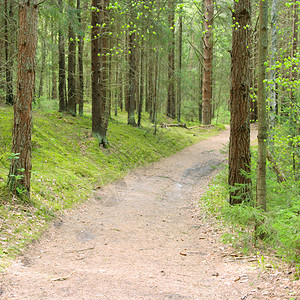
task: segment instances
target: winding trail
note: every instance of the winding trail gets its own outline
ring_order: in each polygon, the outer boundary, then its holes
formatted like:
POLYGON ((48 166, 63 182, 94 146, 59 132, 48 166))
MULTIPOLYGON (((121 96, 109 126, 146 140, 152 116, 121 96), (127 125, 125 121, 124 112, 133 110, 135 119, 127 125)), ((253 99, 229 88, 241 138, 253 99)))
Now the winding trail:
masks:
POLYGON ((216 172, 216 168, 226 161, 226 157, 218 151, 228 143, 229 129, 219 135, 192 146, 169 158, 164 159, 145 168, 139 168, 133 171, 124 179, 95 192, 93 198, 79 208, 70 212, 50 227, 40 240, 29 247, 22 257, 7 270, 1 281, 1 299, 110 299, 114 300, 139 299, 289 299, 293 284, 285 278, 281 272, 265 272, 258 267, 257 263, 241 259, 234 259, 233 250, 219 243, 220 232, 209 218, 201 218, 203 214, 197 204, 199 198, 216 172))

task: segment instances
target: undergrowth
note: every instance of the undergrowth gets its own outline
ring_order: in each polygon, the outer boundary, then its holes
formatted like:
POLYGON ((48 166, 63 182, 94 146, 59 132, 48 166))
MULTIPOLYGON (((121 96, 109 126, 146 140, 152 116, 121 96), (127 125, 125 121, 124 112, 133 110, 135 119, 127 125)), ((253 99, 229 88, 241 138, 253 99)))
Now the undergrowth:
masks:
MULTIPOLYGON (((300 184, 291 177, 284 182, 280 183, 276 181, 276 175, 268 163, 267 182, 267 210, 266 212, 254 207, 254 202, 243 203, 239 205, 230 205, 228 201, 229 196, 228 175, 228 169, 223 169, 215 178, 210 185, 207 191, 200 201, 201 205, 208 212, 219 219, 223 225, 228 228, 222 237, 224 243, 229 243, 240 251, 246 253, 250 252, 255 254, 262 250, 267 250, 275 251, 275 255, 279 257, 283 260, 293 264, 296 270, 295 274, 295 278, 299 278, 300 271, 300 184)), ((255 199, 256 173, 256 149, 252 150, 252 176, 253 199, 255 199)))
MULTIPOLYGON (((224 126, 216 126, 207 130, 200 127, 189 130, 181 128, 159 128, 155 136, 153 125, 148 121, 149 116, 143 115, 143 128, 128 126, 126 113, 119 113, 118 117, 111 118, 109 122, 108 137, 110 145, 108 149, 101 148, 91 134, 91 118, 89 114, 83 117, 73 117, 53 111, 51 106, 47 106, 46 111, 41 109, 43 102, 36 104, 33 114, 31 197, 29 203, 25 203, 10 194, 6 186, 8 172, 10 162, 11 136, 13 120, 13 107, 0 106, 0 247, 0 268, 5 268, 6 262, 14 257, 32 240, 38 238, 42 230, 52 218, 63 213, 63 210, 71 208, 75 205, 84 201, 90 196, 93 189, 123 177, 130 169, 155 161, 172 154, 200 140, 216 134, 224 126)), ((159 115, 159 122, 168 123, 172 120, 159 115)))

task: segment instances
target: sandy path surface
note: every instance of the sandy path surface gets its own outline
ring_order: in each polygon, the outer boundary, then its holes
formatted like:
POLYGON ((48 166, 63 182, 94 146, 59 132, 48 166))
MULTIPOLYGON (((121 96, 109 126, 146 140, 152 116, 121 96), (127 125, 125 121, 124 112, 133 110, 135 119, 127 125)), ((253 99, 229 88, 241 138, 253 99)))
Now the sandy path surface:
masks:
POLYGON ((214 225, 212 220, 202 218, 201 208, 197 207, 197 201, 216 172, 216 167, 225 162, 226 157, 219 152, 228 142, 229 131, 227 129, 218 136, 194 145, 171 157, 146 167, 134 170, 124 179, 97 191, 92 199, 78 209, 68 213, 62 220, 52 225, 38 242, 34 243, 11 267, 3 276, 0 289, 1 299, 176 299, 291 299, 293 290, 293 299, 297 299, 295 283, 289 281, 282 272, 274 271, 265 272, 254 262, 233 259, 232 249, 219 243, 220 232, 214 225))

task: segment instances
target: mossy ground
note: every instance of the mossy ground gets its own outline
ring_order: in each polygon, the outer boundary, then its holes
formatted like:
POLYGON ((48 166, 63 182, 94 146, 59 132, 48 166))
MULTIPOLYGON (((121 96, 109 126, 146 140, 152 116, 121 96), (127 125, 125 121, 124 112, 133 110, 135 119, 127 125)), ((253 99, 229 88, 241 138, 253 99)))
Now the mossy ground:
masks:
MULTIPOLYGON (((148 116, 143 115, 143 128, 138 128, 127 125, 126 114, 120 112, 118 116, 110 119, 108 132, 109 148, 104 150, 91 135, 91 119, 89 114, 83 117, 73 117, 50 110, 46 111, 37 108, 33 110, 32 163, 31 199, 25 203, 11 194, 6 187, 7 178, 10 162, 8 158, 10 154, 13 117, 13 108, 1 105, 0 110, 0 249, 0 267, 4 268, 7 262, 17 255, 30 241, 37 238, 50 220, 75 205, 87 200, 94 188, 108 183, 122 177, 132 168, 155 161, 172 154, 200 140, 216 134, 225 127, 220 125, 209 129, 205 129, 200 127, 189 130, 181 128, 158 128, 158 132, 154 136, 154 126, 148 120, 148 116)), ((169 123, 169 120, 161 116, 158 123, 162 122, 169 123)))

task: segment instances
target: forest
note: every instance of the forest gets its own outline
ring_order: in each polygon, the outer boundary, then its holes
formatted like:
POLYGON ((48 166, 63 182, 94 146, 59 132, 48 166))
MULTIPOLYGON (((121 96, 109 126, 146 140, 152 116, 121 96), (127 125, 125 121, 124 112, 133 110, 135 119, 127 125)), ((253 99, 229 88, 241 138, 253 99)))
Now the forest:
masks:
MULTIPOLYGON (((15 235, 19 245, 14 245, 14 255, 31 239, 35 237, 46 221, 56 216, 58 212, 84 200, 99 178, 96 165, 112 175, 107 180, 103 174, 101 185, 125 174, 130 169, 172 154, 202 138, 208 130, 212 135, 225 125, 230 125, 230 141, 226 148, 229 163, 214 180, 205 196, 200 200, 214 216, 237 227, 235 233, 223 238, 233 243, 233 234, 237 236, 236 243, 249 251, 254 247, 272 246, 277 253, 296 268, 295 277, 300 275, 299 257, 300 251, 300 126, 299 109, 300 101, 299 1, 251 0, 136 1, 132 0, 111 1, 106 0, 0 0, 0 168, 1 230, 9 232, 7 217, 17 222, 10 214, 11 206, 24 205, 32 208, 18 211, 19 218, 26 223, 15 235), (257 127, 257 145, 250 145, 250 124, 257 127), (125 146, 124 138, 128 146, 139 148, 129 150, 125 146), (67 156, 73 156, 74 162, 68 160, 67 156), (75 154, 77 148, 83 157, 75 154)), ((3 240, 0 244, 0 252, 5 256, 9 255, 7 249, 12 241, 3 240)))

